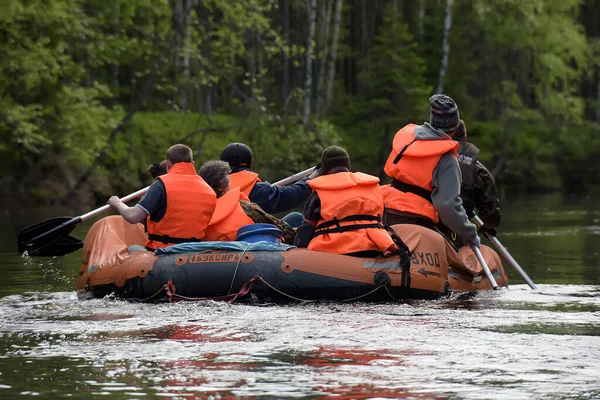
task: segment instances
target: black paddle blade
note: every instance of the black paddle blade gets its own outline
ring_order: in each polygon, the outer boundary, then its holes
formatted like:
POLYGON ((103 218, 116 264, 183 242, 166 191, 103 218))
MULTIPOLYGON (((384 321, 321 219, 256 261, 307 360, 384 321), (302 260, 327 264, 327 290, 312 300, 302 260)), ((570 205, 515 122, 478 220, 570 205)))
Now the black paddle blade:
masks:
POLYGON ((18 251, 21 254, 27 251, 30 256, 40 252, 44 248, 61 239, 67 237, 81 220, 80 218, 64 217, 57 217, 28 227, 19 233, 18 238, 18 251))
POLYGON ((63 237, 55 241, 44 247, 34 250, 28 251, 28 255, 34 257, 46 257, 63 256, 71 253, 83 247, 84 242, 74 237, 69 235, 70 236, 63 237))

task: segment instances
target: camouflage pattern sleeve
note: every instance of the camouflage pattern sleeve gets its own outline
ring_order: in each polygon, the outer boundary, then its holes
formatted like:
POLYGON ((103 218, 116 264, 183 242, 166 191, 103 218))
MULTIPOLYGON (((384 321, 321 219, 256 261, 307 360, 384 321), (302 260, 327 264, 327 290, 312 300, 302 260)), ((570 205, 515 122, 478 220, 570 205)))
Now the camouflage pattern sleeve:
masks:
POLYGON ((283 239, 286 244, 293 244, 296 232, 289 224, 284 221, 265 212, 261 207, 256 204, 241 200, 240 203, 241 207, 248 217, 252 219, 254 223, 265 223, 274 225, 281 229, 284 235, 283 239))

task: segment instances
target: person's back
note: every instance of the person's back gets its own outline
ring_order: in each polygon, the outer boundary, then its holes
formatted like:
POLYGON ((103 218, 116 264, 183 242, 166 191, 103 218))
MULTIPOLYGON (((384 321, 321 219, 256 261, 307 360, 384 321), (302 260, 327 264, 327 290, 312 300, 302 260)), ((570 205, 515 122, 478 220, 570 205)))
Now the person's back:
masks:
MULTIPOLYGON (((476 146, 467 140, 467 131, 465 122, 462 119, 453 137, 453 139, 459 143, 458 154, 458 159, 462 177, 461 196, 466 213, 471 218, 477 213, 484 223, 483 229, 490 234, 495 235, 501 219, 498 197, 494 178, 490 171, 478 160, 479 150, 476 146)), ((445 225, 439 224, 440 229, 446 236, 450 238, 458 248, 465 243, 445 226, 445 225)))
POLYGON ((252 203, 255 203, 268 213, 277 213, 287 211, 298 207, 307 199, 311 192, 311 190, 307 183, 307 179, 318 176, 316 172, 308 178, 303 179, 289 186, 275 186, 267 182, 263 182, 256 173, 252 171, 252 167, 253 155, 251 149, 246 145, 242 143, 231 143, 224 148, 219 159, 228 163, 233 171, 230 175, 231 187, 239 187, 242 192, 247 195, 252 203))
POLYGON ((115 195, 109 200, 109 204, 118 211, 129 223, 139 223, 145 219, 148 237, 145 248, 152 249, 163 248, 175 244, 203 240, 206 228, 210 221, 216 206, 216 194, 196 172, 194 167, 191 148, 180 144, 171 147, 167 153, 167 173, 157 177, 144 197, 135 207, 126 207, 115 195))
POLYGON ((232 241, 236 240, 238 230, 242 227, 254 223, 252 219, 247 216, 240 204, 242 194, 238 186, 217 198, 217 206, 206 232, 205 236, 205 240, 210 241, 232 241))
POLYGON ((452 99, 444 95, 433 95, 430 100, 431 109, 430 122, 419 125, 410 124, 401 129, 394 137, 393 148, 387 160, 384 168, 387 175, 392 178, 392 184, 383 187, 386 210, 386 221, 389 225, 407 223, 419 224, 433 229, 440 219, 466 240, 478 245, 479 241, 475 226, 469 222, 460 198, 461 178, 457 152, 458 144, 450 138, 459 123, 458 108, 452 99))
POLYGON ((266 213, 259 207, 251 203, 248 198, 239 187, 232 187, 230 181, 231 168, 227 162, 211 160, 207 162, 200 168, 199 173, 213 189, 217 195, 217 206, 206 232, 205 240, 218 241, 235 241, 239 228, 254 223, 270 223, 280 228, 284 233, 284 239, 287 243, 291 243, 295 235, 295 231, 286 223, 266 213))
POLYGON ((205 234, 205 240, 210 241, 233 241, 236 239, 237 231, 242 227, 253 223, 252 219, 247 216, 240 205, 240 201, 248 198, 241 192, 239 187, 230 188, 229 174, 231 170, 227 163, 220 161, 208 161, 199 169, 199 174, 209 185, 215 192, 217 196, 217 206, 205 234))
POLYGON ((305 208, 305 222, 299 227, 295 243, 298 247, 306 247, 310 250, 332 253, 370 256, 394 252, 397 248, 381 221, 384 209, 383 198, 379 184, 379 178, 362 173, 351 173, 350 168, 350 160, 346 151, 339 147, 333 146, 324 150, 321 161, 324 176, 310 180, 309 185, 314 191, 305 208))

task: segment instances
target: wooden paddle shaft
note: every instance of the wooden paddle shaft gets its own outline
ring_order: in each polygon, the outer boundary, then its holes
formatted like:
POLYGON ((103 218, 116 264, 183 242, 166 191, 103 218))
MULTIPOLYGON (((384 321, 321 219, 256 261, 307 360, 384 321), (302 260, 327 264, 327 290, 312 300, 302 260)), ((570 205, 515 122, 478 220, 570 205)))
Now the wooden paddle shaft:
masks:
MULTIPOLYGON (((505 258, 511 265, 521 276, 532 289, 536 289, 538 288, 508 251, 496 237, 486 232, 485 233, 486 237, 493 243, 498 250, 505 258)), ((475 215, 473 219, 478 226, 483 226, 483 222, 479 216, 475 215)))
POLYGON ((479 248, 475 246, 472 246, 472 250, 473 250, 485 273, 492 286, 494 290, 498 290, 499 289, 498 285, 493 276, 488 266, 481 253, 479 248))
MULTIPOLYGON (((85 221, 89 219, 99 215, 111 209, 111 206, 107 204, 103 206, 80 216, 81 221, 85 221)), ((140 197, 148 191, 150 186, 148 186, 126 196, 120 199, 124 203, 129 201, 140 197)))
POLYGON ((315 167, 312 167, 297 173, 289 177, 283 179, 272 184, 275 186, 284 186, 290 183, 296 182, 297 181, 303 178, 308 176, 314 171, 315 167))

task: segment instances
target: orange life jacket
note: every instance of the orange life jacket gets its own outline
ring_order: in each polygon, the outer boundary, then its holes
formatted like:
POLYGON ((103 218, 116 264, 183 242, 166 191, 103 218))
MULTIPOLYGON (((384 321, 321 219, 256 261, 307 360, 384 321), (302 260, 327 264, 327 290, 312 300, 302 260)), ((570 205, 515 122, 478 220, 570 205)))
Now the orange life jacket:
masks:
POLYGON ((235 241, 238 229, 246 225, 253 224, 253 220, 247 216, 240 205, 240 201, 247 197, 241 192, 239 187, 235 187, 217 199, 217 203, 215 211, 209 225, 206 230, 204 239, 208 241, 235 241))
POLYGON ((216 195, 212 188, 198 175, 192 163, 179 162, 172 166, 167 174, 157 177, 163 182, 166 192, 167 205, 164 217, 157 222, 151 221, 149 216, 146 224, 149 238, 145 246, 152 249, 168 247, 174 244, 187 242, 200 241, 204 238, 205 231, 211 219, 216 206, 216 195))
POLYGON ((416 140, 414 136, 416 125, 409 124, 397 132, 393 140, 392 149, 384 168, 385 173, 393 179, 392 184, 383 187, 384 204, 387 208, 419 215, 426 217, 437 223, 439 218, 431 200, 432 183, 434 170, 442 156, 450 151, 457 157, 458 143, 450 139, 446 140, 416 140))
POLYGON ((379 178, 362 173, 341 172, 323 176, 307 181, 310 187, 318 194, 321 204, 321 219, 317 224, 315 234, 307 249, 337 254, 346 254, 361 251, 373 250, 384 252, 391 252, 397 249, 391 237, 383 227, 381 220, 384 210, 383 199, 379 182, 379 178))
POLYGON ((230 180, 230 188, 240 187, 241 192, 248 196, 249 196, 256 182, 262 182, 258 176, 258 174, 248 170, 241 170, 241 171, 229 174, 230 180))

